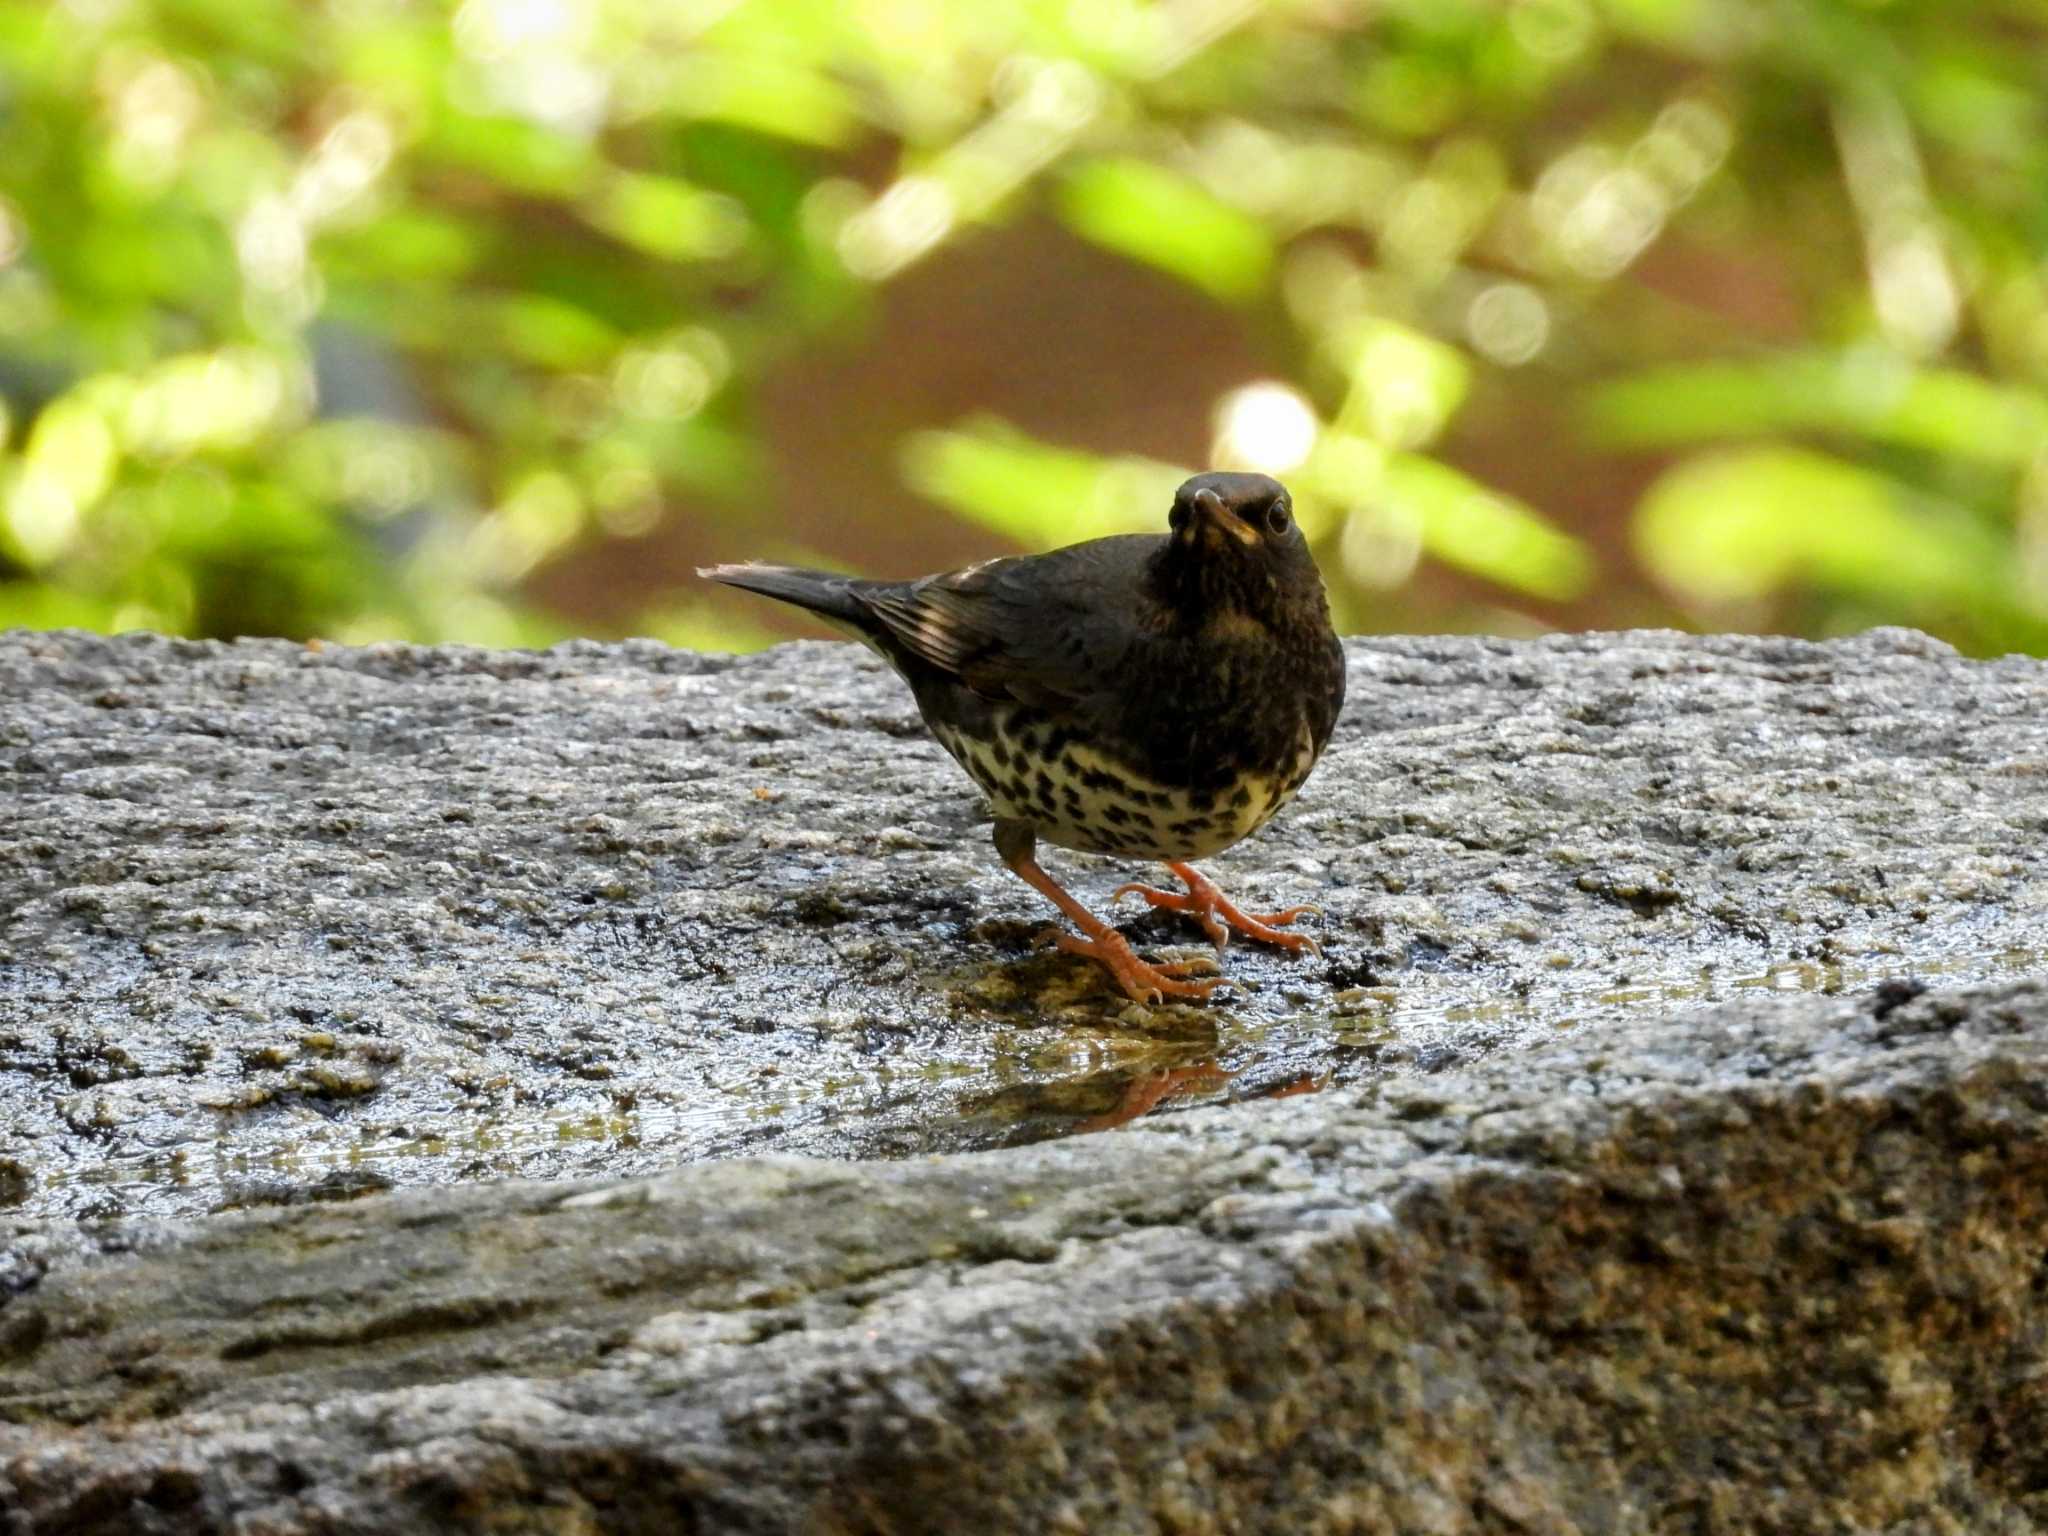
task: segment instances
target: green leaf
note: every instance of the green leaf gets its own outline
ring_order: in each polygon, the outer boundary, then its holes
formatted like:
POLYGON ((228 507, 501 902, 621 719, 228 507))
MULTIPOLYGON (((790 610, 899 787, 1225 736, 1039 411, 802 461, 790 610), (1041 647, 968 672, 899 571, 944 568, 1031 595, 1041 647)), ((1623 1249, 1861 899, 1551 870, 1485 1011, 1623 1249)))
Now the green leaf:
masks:
POLYGON ((381 214, 373 223, 323 238, 320 251, 332 273, 373 280, 459 277, 476 265, 484 242, 481 230, 475 224, 435 209, 399 207, 381 214))
POLYGON ((1470 386, 1471 367, 1461 350, 1413 328, 1376 318, 1347 329, 1334 349, 1351 383, 1337 423, 1393 447, 1420 447, 1439 435, 1463 402, 1470 386))
POLYGON ((1533 509, 1439 461, 1415 454, 1396 454, 1388 460, 1375 500, 1419 524, 1423 548, 1442 562, 1540 598, 1560 601, 1579 596, 1591 581, 1598 565, 1588 545, 1554 527, 1533 509))
POLYGON ((762 650, 782 637, 766 627, 725 612, 699 599, 646 609, 631 627, 632 634, 652 637, 668 645, 691 650, 730 653, 744 653, 762 650))
POLYGON ((915 433, 902 447, 904 479, 919 493, 1031 549, 1046 549, 1105 535, 1161 527, 1177 486, 1189 472, 1181 467, 1133 457, 1106 457, 1042 444, 998 422, 982 420, 958 430, 915 433))
POLYGON ((519 356, 542 366, 568 370, 598 366, 610 359, 620 343, 616 332, 585 308, 532 293, 507 296, 495 306, 503 344, 519 356))
POLYGON ((438 115, 421 149, 426 156, 527 193, 569 195, 584 185, 596 158, 592 149, 581 139, 514 118, 478 115, 449 109, 438 115))
POLYGON ((670 104, 678 114, 717 121, 805 144, 827 147, 839 146, 852 136, 855 119, 854 100, 848 89, 818 70, 793 66, 758 55, 749 58, 730 52, 682 73, 670 104))
POLYGON ((695 260, 727 256, 739 249, 748 236, 748 223, 737 203, 723 196, 701 190, 680 179, 620 172, 608 178, 586 204, 586 215, 595 226, 648 253, 668 260, 695 260))
POLYGON ((1244 302, 1258 293, 1268 281, 1275 259, 1273 239, 1260 221, 1215 197, 1198 183, 1164 166, 1133 159, 1098 159, 1074 168, 1061 186, 1057 202, 1062 217, 1077 233, 1107 248, 1164 270, 1228 302, 1244 302))
POLYGON ((1894 481, 1857 465, 1800 448, 1768 446, 1707 455, 1675 468, 1652 486, 1636 512, 1634 538, 1641 560, 1657 579, 1680 595, 1708 604, 1753 600, 1797 584, 1813 583, 1910 604, 1930 599, 1955 602, 2009 589, 2001 543, 1965 513, 1911 495, 1894 481))
POLYGON ((1862 349, 1837 356, 1794 356, 1757 363, 1716 362, 1649 370, 1596 389, 1583 411, 1586 428, 1597 441, 1613 447, 1646 448, 1809 430, 1859 437, 1943 455, 2021 466, 2032 462, 2048 438, 2048 398, 2023 386, 2005 385, 1959 370, 1916 369, 1890 354, 1862 349))
POLYGON ((72 628, 113 632, 116 604, 101 598, 76 592, 54 584, 16 581, 0 583, 0 631, 18 628, 42 630, 72 628))

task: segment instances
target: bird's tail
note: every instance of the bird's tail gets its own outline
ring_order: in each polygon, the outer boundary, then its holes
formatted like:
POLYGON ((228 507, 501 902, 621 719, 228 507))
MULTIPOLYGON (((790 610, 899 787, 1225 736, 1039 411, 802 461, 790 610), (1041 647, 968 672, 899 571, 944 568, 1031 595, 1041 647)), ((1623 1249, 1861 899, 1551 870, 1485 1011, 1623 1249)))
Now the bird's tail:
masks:
POLYGON ((865 638, 878 628, 874 613, 855 594, 857 579, 837 574, 795 567, 750 562, 699 567, 699 576, 796 605, 853 630, 865 638))

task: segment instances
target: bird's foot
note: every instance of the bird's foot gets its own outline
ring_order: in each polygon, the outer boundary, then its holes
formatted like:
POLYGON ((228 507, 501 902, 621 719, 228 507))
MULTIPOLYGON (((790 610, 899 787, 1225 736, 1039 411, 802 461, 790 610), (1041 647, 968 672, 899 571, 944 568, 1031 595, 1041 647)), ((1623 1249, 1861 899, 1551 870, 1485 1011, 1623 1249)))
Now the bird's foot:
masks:
POLYGON ((1192 973, 1217 970, 1215 963, 1205 958, 1155 963, 1140 959, 1125 938, 1111 929, 1092 939, 1051 927, 1038 934, 1036 942, 1097 960, 1108 969, 1124 992, 1135 1001, 1149 1005, 1179 996, 1204 1001, 1215 988, 1225 984, 1225 978, 1188 979, 1192 973))
POLYGON ((1283 927, 1305 915, 1320 915, 1319 907, 1298 906, 1267 914, 1242 913, 1208 878, 1186 863, 1170 862, 1167 867, 1188 885, 1185 893, 1163 890, 1132 882, 1119 887, 1112 894, 1112 901, 1134 893, 1153 907, 1179 911, 1193 916, 1220 954, 1226 948, 1233 930, 1253 939, 1279 947, 1291 953, 1321 953, 1318 943, 1306 935, 1282 931, 1283 927))

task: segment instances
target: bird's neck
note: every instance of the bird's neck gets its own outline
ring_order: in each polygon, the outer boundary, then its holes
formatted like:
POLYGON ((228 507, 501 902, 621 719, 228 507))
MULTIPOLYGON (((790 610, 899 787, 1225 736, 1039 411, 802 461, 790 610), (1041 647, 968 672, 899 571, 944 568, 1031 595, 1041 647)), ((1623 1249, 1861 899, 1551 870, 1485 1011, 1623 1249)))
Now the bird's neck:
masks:
POLYGON ((1193 636, 1227 632, 1248 635, 1258 630, 1271 630, 1279 605, 1269 577, 1263 572, 1234 562, 1205 558, 1170 540, 1149 560, 1142 588, 1155 606, 1162 627, 1179 636, 1193 636))
POLYGON ((1321 648, 1333 633, 1327 595, 1320 582, 1312 577, 1304 589, 1283 589, 1266 570, 1234 562, 1200 559, 1169 541, 1149 561, 1142 588, 1152 605, 1154 629, 1178 639, 1209 643, 1251 641, 1277 644, 1288 650, 1321 648))

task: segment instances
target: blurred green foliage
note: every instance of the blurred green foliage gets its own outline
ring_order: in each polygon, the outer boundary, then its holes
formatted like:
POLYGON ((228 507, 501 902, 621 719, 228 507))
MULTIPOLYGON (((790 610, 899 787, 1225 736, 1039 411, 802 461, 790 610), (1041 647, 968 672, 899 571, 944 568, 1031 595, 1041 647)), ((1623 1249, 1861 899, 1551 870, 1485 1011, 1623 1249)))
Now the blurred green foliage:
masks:
MULTIPOLYGON (((2048 650, 2048 19, 2036 0, 684 0, 0 0, 0 624, 532 643, 565 630, 527 595, 537 574, 593 541, 708 537, 676 520, 687 507, 740 532, 767 468, 757 393, 772 369, 863 324, 883 287, 977 229, 1041 217, 1238 315, 1270 367, 1215 401, 1208 460, 1284 474, 1354 628, 1411 612, 1385 598, 1437 572, 1466 596, 1444 622, 1505 625, 1615 618, 1827 632, 1883 620, 1925 625, 1974 650, 2048 650)), ((897 443, 904 488, 1022 548, 1157 523, 1182 465, 1038 441, 966 403, 897 443)), ((752 642, 739 609, 652 603, 614 621, 696 643, 752 642)))

